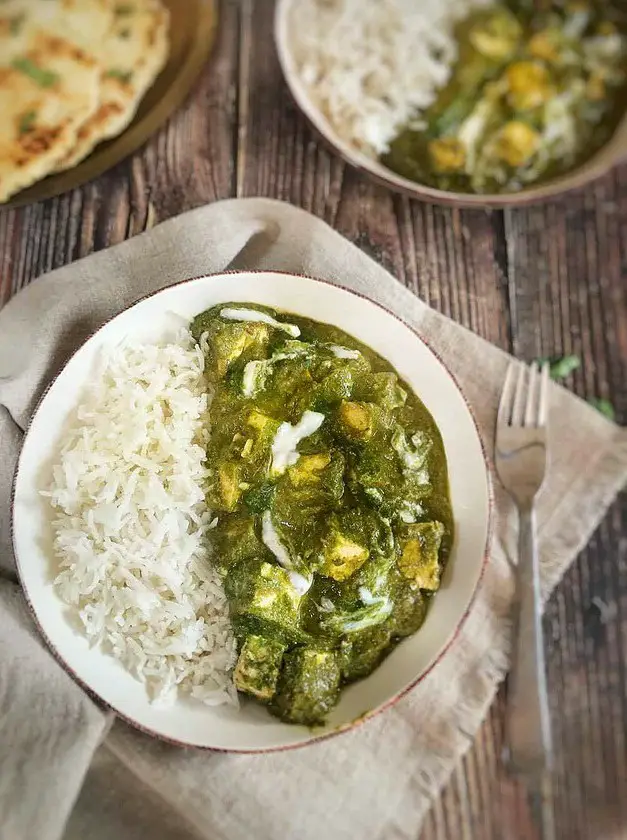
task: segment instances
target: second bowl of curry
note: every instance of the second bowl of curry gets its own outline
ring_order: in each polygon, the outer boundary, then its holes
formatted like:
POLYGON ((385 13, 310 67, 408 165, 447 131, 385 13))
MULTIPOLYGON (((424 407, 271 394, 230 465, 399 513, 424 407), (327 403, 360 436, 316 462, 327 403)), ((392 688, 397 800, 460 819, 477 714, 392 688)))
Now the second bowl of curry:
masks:
MULTIPOLYGON (((627 156, 627 13, 620 3, 550 1, 537 3, 498 2, 491 5, 470 2, 467 13, 446 36, 455 43, 446 83, 440 86, 428 107, 418 110, 408 122, 397 126, 394 135, 379 153, 366 138, 351 137, 341 122, 336 102, 334 114, 325 109, 325 95, 317 93, 303 45, 293 48, 301 6, 315 7, 317 0, 280 0, 276 11, 275 36, 281 66, 291 94, 316 130, 347 162, 388 186, 413 196, 445 203, 472 206, 509 206, 541 200, 582 185, 599 176, 627 156)), ((346 79, 347 88, 367 82, 369 70, 350 66, 356 78, 346 79)), ((326 72, 316 65, 318 76, 326 72)), ((439 60, 435 51, 429 60, 439 60)))

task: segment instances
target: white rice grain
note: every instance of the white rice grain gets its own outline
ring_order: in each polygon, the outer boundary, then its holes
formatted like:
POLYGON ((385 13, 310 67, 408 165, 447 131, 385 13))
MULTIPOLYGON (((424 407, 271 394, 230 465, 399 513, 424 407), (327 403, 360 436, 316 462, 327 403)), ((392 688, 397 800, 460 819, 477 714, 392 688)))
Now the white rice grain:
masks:
POLYGON ((388 151, 391 142, 404 126, 419 123, 421 114, 434 102, 438 92, 448 81, 458 51, 453 29, 456 23, 476 8, 490 4, 493 0, 294 0, 290 8, 288 47, 301 80, 316 107, 320 109, 340 138, 369 156, 376 157, 388 151))
POLYGON ((76 612, 87 638, 114 656, 145 685, 152 699, 171 702, 179 691, 210 705, 238 702, 230 674, 237 655, 220 577, 208 561, 207 532, 215 522, 205 503, 205 451, 208 435, 208 400, 202 352, 186 329, 172 340, 154 344, 126 344, 105 358, 101 371, 88 386, 64 440, 47 495, 54 509, 54 547, 60 570, 54 583, 62 599, 76 612))

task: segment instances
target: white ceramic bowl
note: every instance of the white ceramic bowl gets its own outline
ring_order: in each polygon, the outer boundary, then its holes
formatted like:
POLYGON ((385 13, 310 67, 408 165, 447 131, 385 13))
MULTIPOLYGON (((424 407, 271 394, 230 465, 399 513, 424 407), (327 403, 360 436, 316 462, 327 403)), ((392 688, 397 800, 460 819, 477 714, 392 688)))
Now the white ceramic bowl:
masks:
MULTIPOLYGON (((627 159, 627 110, 612 135, 605 144, 573 169, 557 177, 531 185, 514 193, 492 194, 472 194, 441 190, 410 180, 389 169, 377 160, 370 157, 341 138, 325 115, 313 100, 306 86, 301 80, 290 46, 290 19, 295 0, 277 0, 274 22, 274 38, 280 64, 286 83, 295 102, 320 137, 349 164, 378 183, 414 198, 436 203, 464 207, 495 207, 499 208, 525 205, 546 200, 582 186, 603 175, 613 167, 627 159)), ((437 0, 424 0, 424 2, 437 2, 437 0)), ((620 106, 626 108, 624 100, 620 106)))
POLYGON ((385 309, 362 297, 322 281, 273 272, 244 272, 210 276, 185 281, 141 300, 99 329, 72 357, 41 400, 24 441, 14 484, 13 537, 20 578, 37 622, 52 651, 75 679, 128 721, 143 730, 176 743, 230 751, 264 751, 302 745, 347 729, 380 710, 418 682, 445 652, 467 614, 486 561, 490 510, 490 484, 482 447, 472 415, 451 374, 418 335, 385 309), (90 646, 68 621, 65 607, 52 587, 53 567, 48 534, 49 507, 40 495, 42 472, 54 457, 65 421, 92 372, 101 348, 113 346, 129 336, 147 339, 157 336, 171 321, 172 311, 189 319, 210 306, 229 300, 262 304, 336 325, 382 354, 419 395, 439 425, 446 451, 456 529, 455 544, 440 589, 418 634, 403 641, 372 675, 346 689, 324 728, 312 730, 279 722, 257 703, 244 701, 240 710, 206 707, 197 702, 182 699, 166 710, 150 704, 144 689, 117 661, 90 646))

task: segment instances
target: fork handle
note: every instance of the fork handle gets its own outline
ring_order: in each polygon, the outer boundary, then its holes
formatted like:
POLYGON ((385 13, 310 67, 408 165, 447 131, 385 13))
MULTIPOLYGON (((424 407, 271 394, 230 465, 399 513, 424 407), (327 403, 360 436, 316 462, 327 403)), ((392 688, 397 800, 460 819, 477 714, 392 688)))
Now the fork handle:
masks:
POLYGON ((507 704, 505 736, 509 754, 509 765, 512 770, 526 775, 538 776, 551 768, 552 760, 551 730, 547 690, 541 608, 539 565, 537 547, 535 513, 532 506, 519 509, 519 555, 517 569, 517 623, 513 651, 513 663, 509 684, 507 704))

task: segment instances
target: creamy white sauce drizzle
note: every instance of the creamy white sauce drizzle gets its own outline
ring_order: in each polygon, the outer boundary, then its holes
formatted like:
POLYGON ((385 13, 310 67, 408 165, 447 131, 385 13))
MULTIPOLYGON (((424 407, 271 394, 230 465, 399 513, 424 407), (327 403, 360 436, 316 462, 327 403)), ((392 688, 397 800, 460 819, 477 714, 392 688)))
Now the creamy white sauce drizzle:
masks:
POLYGON ((366 587, 359 587, 358 592, 360 598, 363 603, 367 605, 373 605, 378 604, 387 600, 385 597, 378 596, 374 596, 366 587))
POLYGON ((336 609, 333 603, 329 598, 323 596, 320 600, 320 609, 324 612, 332 612, 336 609))
POLYGON ((308 355, 311 351, 311 344, 292 340, 285 342, 285 349, 277 351, 268 359, 252 360, 245 365, 242 380, 242 390, 243 396, 250 398, 265 388, 269 377, 273 374, 274 366, 279 362, 294 359, 308 355))
POLYGON ((239 309, 230 308, 226 308, 220 311, 220 317, 227 320, 263 323, 267 324, 283 331, 297 339, 300 335, 300 328, 295 325, 280 322, 265 313, 250 309, 243 308, 239 309))
POLYGON ((293 587, 300 596, 305 595, 311 586, 314 578, 312 576, 308 578, 292 570, 289 570, 288 575, 293 587))
POLYGON ((254 360, 246 364, 242 379, 242 395, 249 398, 255 395, 258 391, 262 389, 267 375, 269 364, 269 360, 254 360))
POLYGON ((292 585, 299 595, 304 595, 309 589, 312 583, 313 577, 307 578, 294 570, 292 561, 286 548, 283 544, 272 522, 270 511, 265 511, 262 517, 262 541, 273 554, 281 566, 287 570, 292 585))
POLYGON ((289 423, 285 422, 279 426, 272 444, 272 472, 276 475, 282 474, 288 466, 295 464, 300 456, 296 449, 300 441, 314 433, 319 429, 325 418, 324 414, 307 410, 303 414, 301 420, 294 426, 289 423))
POLYGON ((281 541, 279 536, 272 522, 270 511, 266 510, 263 514, 262 519, 262 539, 267 548, 272 552, 281 566, 286 569, 292 569, 292 562, 287 550, 281 541))
POLYGON ((338 358, 343 359, 357 359, 361 357, 361 353, 357 350, 347 348, 342 346, 336 345, 329 345, 329 348, 334 355, 338 358))
POLYGON ((393 433, 391 441, 392 448, 397 452, 405 473, 412 473, 415 481, 422 484, 429 480, 425 466, 426 459, 430 448, 430 442, 425 440, 424 433, 416 432, 408 443, 405 433, 399 425, 393 433))
POLYGON ((399 518, 405 523, 414 523, 418 521, 418 517, 424 514, 424 510, 420 504, 406 500, 401 503, 399 509, 399 518))

